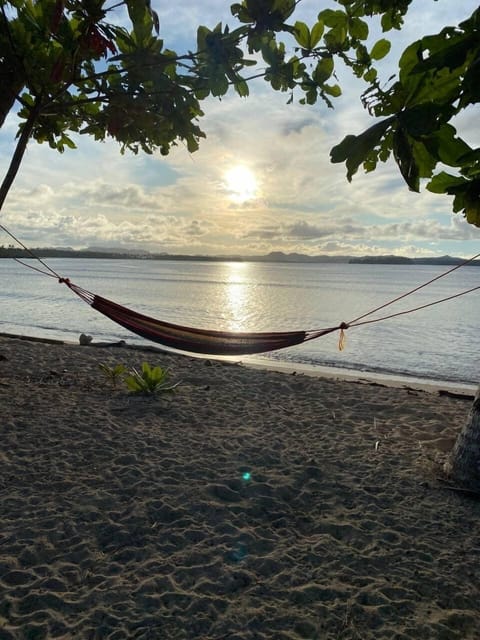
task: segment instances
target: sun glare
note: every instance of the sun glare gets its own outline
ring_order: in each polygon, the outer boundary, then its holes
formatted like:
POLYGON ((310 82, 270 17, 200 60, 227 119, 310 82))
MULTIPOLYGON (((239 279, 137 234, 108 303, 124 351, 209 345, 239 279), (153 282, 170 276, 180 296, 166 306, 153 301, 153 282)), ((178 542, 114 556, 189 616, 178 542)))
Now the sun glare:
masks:
POLYGON ((225 187, 229 197, 233 201, 237 203, 243 203, 255 199, 257 196, 257 184, 255 176, 250 169, 242 165, 238 165, 233 167, 225 173, 225 187))

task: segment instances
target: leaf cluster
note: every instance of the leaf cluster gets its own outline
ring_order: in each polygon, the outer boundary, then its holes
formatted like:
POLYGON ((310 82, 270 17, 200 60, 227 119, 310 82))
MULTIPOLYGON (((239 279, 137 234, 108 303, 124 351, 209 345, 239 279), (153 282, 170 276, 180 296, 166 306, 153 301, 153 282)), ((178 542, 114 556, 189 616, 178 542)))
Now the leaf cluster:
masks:
POLYGON ((119 4, 126 7, 131 24, 129 28, 113 23, 105 0, 36 0, 17 0, 3 3, 0 18, 0 79, 5 90, 0 102, 0 124, 17 99, 21 105, 19 115, 26 122, 34 120, 31 135, 37 142, 44 142, 61 152, 67 147, 74 148, 71 132, 91 135, 100 142, 110 135, 119 142, 122 150, 166 153, 181 140, 193 153, 204 135, 197 122, 204 115, 199 103, 210 95, 220 98, 232 87, 242 97, 249 96, 249 81, 260 75, 277 91, 300 92, 302 104, 314 104, 320 97, 329 106, 342 93, 338 82, 334 81, 336 56, 349 64, 357 75, 372 79, 376 75, 371 62, 387 53, 387 44, 377 43, 369 53, 363 42, 368 35, 368 27, 362 16, 380 11, 391 17, 389 23, 395 24, 408 5, 406 1, 398 3, 399 8, 385 10, 380 3, 341 0, 339 11, 323 10, 311 28, 300 21, 289 23, 297 4, 296 0, 244 0, 231 6, 231 12, 241 25, 233 30, 219 23, 213 30, 201 25, 197 33, 197 51, 180 55, 164 47, 158 15, 151 9, 150 0, 123 0, 119 4), (267 67, 247 77, 244 73, 260 61, 247 57, 246 51, 260 56, 267 67), (289 55, 284 36, 293 46, 293 55, 289 55))
POLYGON ((375 81, 363 96, 364 104, 372 115, 383 119, 359 135, 349 135, 331 150, 331 162, 345 162, 349 181, 361 165, 365 171, 373 171, 379 161, 385 162, 392 154, 403 178, 412 191, 420 191, 421 179, 428 179, 427 189, 436 193, 444 193, 454 196, 453 211, 464 213, 468 222, 480 227, 480 150, 472 148, 458 136, 452 121, 460 111, 479 102, 480 92, 477 79, 480 61, 480 9, 477 10, 457 27, 446 27, 438 34, 425 37, 411 44, 400 57, 398 79, 385 91, 375 81), (456 170, 456 175, 441 171, 435 174, 438 165, 446 165, 456 170))
POLYGON ((3 2, 0 24, 0 76, 6 97, 0 100, 0 123, 17 100, 21 104, 19 115, 25 122, 34 119, 31 137, 40 143, 45 142, 62 153, 65 147, 75 148, 75 144, 69 134, 75 132, 92 135, 96 140, 103 140, 108 136, 115 138, 124 150, 151 152, 158 149, 165 154, 180 139, 192 153, 197 149, 199 140, 204 134, 195 122, 203 113, 191 87, 191 77, 179 73, 178 58, 174 52, 163 50, 163 42, 158 36, 159 21, 147 0, 133 0, 125 2, 132 25, 130 30, 106 21, 108 10, 104 0, 84 2, 56 0, 3 2))
POLYGON ((317 21, 311 26, 298 20, 292 24, 286 21, 293 15, 296 4, 293 0, 264 0, 258 2, 251 0, 244 0, 231 6, 232 14, 241 22, 250 26, 244 36, 249 53, 260 53, 267 66, 263 77, 275 90, 291 92, 291 102, 294 90, 302 93, 300 104, 314 105, 320 97, 329 107, 333 107, 332 99, 340 96, 342 92, 335 75, 335 61, 340 60, 352 69, 355 75, 370 83, 378 75, 372 63, 387 55, 391 45, 385 38, 372 45, 370 52, 365 42, 369 35, 369 28, 364 16, 382 13, 389 18, 385 22, 388 29, 401 25, 402 18, 411 0, 406 0, 386 9, 383 5, 393 3, 360 2, 353 0, 339 0, 341 8, 337 10, 325 9, 318 14, 317 21), (294 56, 287 56, 285 41, 279 39, 280 35, 293 37, 294 56))
POLYGON ((169 376, 169 371, 158 366, 152 367, 146 362, 142 362, 141 372, 133 368, 129 375, 124 379, 127 386, 133 393, 148 394, 152 394, 162 392, 168 392, 174 390, 178 384, 170 384, 168 380, 169 376))

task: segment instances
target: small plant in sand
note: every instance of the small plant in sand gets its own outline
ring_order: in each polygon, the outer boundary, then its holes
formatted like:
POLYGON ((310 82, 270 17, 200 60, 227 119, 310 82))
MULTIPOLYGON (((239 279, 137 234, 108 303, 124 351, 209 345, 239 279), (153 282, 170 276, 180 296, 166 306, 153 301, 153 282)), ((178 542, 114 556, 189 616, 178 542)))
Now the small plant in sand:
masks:
POLYGON ((169 371, 158 366, 152 367, 146 362, 142 362, 141 372, 133 368, 130 373, 125 379, 126 386, 134 393, 152 394, 155 393, 173 391, 178 383, 172 385, 168 381, 169 375, 169 371))
POLYGON ((118 364, 112 367, 104 363, 100 363, 99 366, 100 369, 109 380, 114 388, 116 387, 118 382, 122 379, 127 372, 127 368, 122 364, 118 364))

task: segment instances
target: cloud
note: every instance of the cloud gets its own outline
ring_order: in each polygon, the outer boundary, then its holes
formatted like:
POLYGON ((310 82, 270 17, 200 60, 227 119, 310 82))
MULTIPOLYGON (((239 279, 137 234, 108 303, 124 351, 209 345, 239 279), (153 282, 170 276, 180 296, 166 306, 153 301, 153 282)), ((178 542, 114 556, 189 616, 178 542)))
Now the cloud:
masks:
POLYGON ((70 197, 77 200, 83 200, 86 205, 93 206, 121 207, 129 210, 136 209, 144 209, 151 210, 163 208, 155 192, 149 194, 144 188, 139 185, 133 184, 108 184, 101 180, 97 181, 88 185, 70 185, 70 197))

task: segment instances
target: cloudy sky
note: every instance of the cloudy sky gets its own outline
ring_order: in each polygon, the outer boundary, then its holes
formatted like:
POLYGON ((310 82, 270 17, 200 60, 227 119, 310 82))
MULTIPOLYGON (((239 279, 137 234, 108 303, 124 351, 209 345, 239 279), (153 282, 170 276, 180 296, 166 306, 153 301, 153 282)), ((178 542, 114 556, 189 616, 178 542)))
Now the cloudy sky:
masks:
MULTIPOLYGON (((368 175, 359 172, 350 185, 346 180, 344 166, 329 163, 329 149, 349 133, 358 133, 372 123, 359 102, 360 86, 347 71, 338 78, 345 92, 331 111, 321 102, 314 106, 286 105, 288 95, 273 93, 262 79, 252 85, 249 99, 241 99, 236 96, 205 102, 201 125, 208 136, 197 153, 191 154, 181 145, 167 157, 121 155, 115 143, 98 144, 84 136, 77 138, 78 149, 60 155, 44 146, 31 142, 20 172, 1 214, 1 221, 30 246, 121 247, 172 253, 256 255, 276 250, 309 254, 354 255, 391 253, 410 256, 447 254, 467 257, 478 252, 480 231, 466 224, 460 215, 451 214, 451 199, 424 191, 420 194, 409 193, 392 161, 368 175)), ((234 24, 229 12, 230 2, 221 0, 179 0, 175 3, 151 0, 159 15, 161 34, 167 47, 181 52, 194 47, 196 28, 200 23, 212 27, 221 20, 234 24)), ((381 69, 385 79, 395 71, 399 52, 411 41, 444 25, 458 23, 476 8, 478 0, 415 0, 403 33, 393 33, 394 48, 381 69)), ((18 121, 12 115, 0 133, 0 172, 5 173, 13 148, 18 121)), ((458 119, 457 128, 470 144, 479 146, 478 111, 471 110, 458 119)), ((331 0, 302 0, 297 18, 312 22, 320 9, 335 5, 331 0)), ((0 245, 11 241, 0 232, 0 245)))

